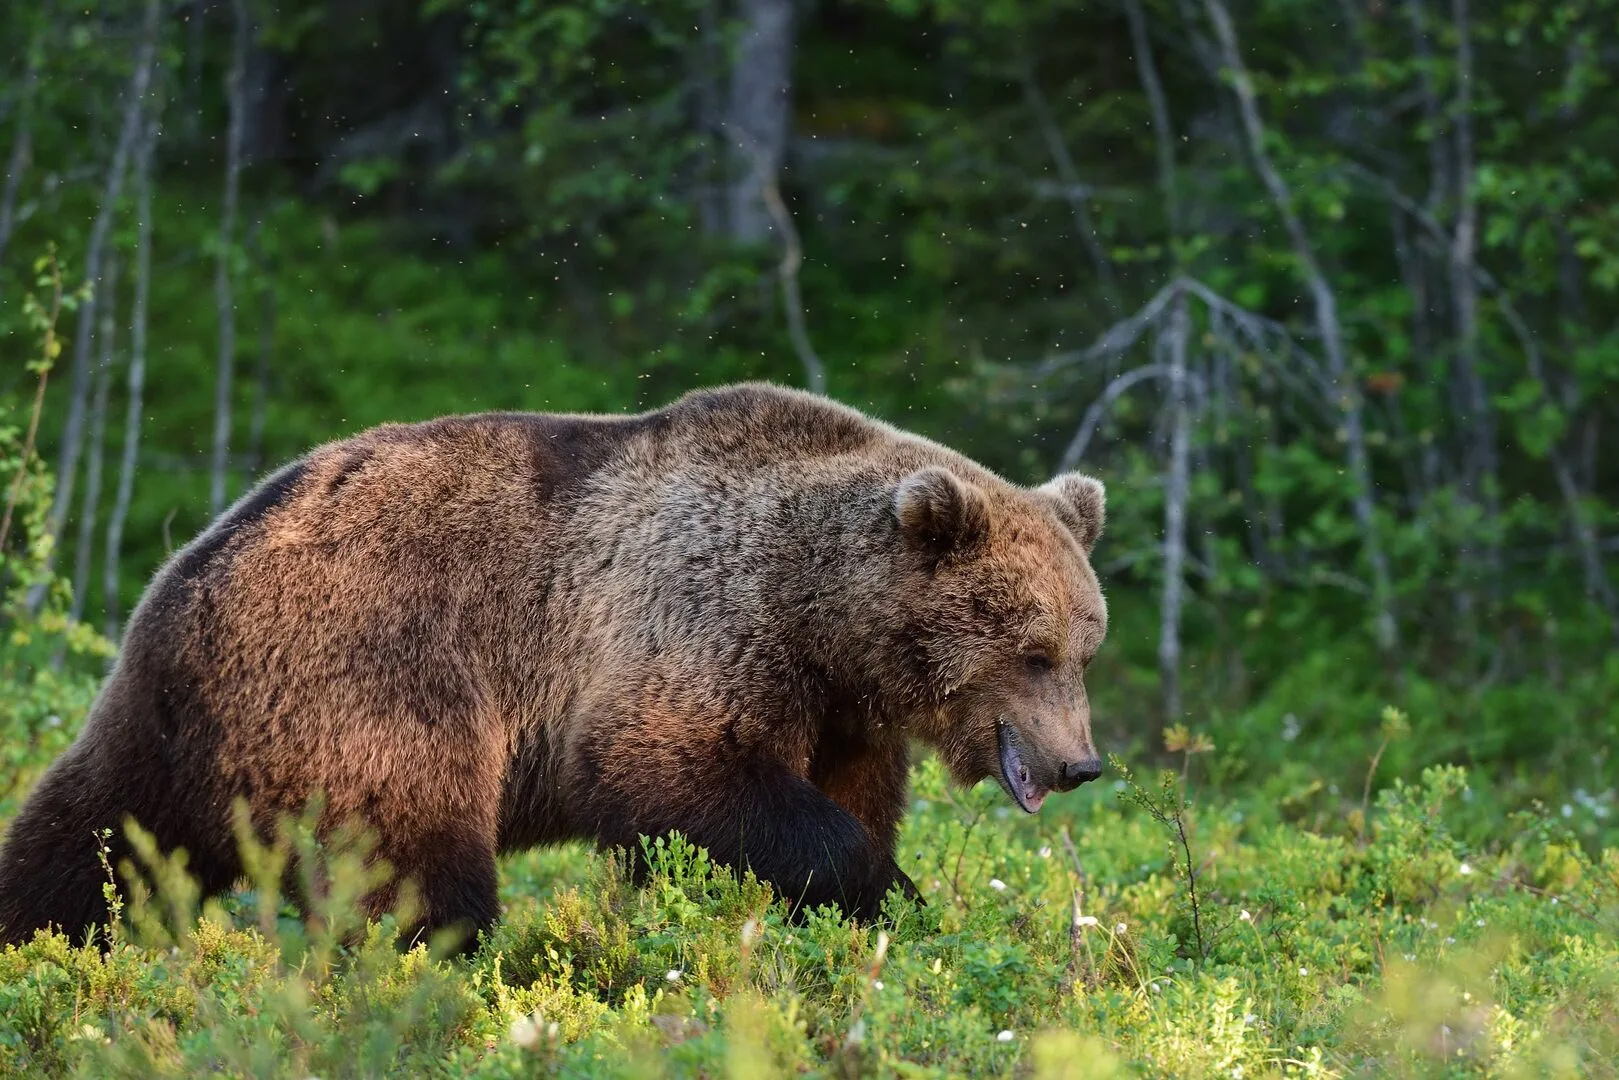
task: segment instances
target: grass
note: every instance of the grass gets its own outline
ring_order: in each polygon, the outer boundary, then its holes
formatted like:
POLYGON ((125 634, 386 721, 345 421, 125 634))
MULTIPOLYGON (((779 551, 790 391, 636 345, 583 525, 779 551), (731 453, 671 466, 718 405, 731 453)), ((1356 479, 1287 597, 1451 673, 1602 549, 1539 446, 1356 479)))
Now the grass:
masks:
MULTIPOLYGON (((793 925, 752 878, 740 882, 677 839, 655 847, 653 880, 637 890, 613 859, 568 846, 505 860, 502 921, 471 960, 434 960, 425 948, 399 953, 385 923, 344 947, 342 897, 309 926, 248 890, 187 919, 184 888, 128 898, 107 952, 45 934, 0 954, 0 1071, 15 1075, 464 1076, 922 1076, 1615 1075, 1619 1035, 1619 848, 1592 854, 1559 812, 1506 815, 1457 768, 1439 768, 1384 789, 1361 816, 1359 787, 1306 820, 1274 799, 1190 799, 1175 769, 1158 784, 1113 779, 1024 818, 988 783, 963 793, 928 759, 919 764, 899 858, 929 901, 922 910, 892 905, 888 927, 855 926, 826 911, 793 925)), ((358 868, 335 859, 331 874, 358 886, 358 868)), ((1606 804, 1588 800, 1574 814, 1605 818, 1606 804)))

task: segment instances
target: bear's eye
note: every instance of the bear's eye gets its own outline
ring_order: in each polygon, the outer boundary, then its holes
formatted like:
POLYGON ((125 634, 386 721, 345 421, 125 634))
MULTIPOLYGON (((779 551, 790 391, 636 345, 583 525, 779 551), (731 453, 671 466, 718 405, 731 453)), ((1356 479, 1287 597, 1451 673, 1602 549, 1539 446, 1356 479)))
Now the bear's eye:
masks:
POLYGON ((1023 653, 1025 664, 1032 670, 1036 672, 1048 672, 1054 669, 1056 663, 1050 654, 1042 650, 1034 650, 1023 653))

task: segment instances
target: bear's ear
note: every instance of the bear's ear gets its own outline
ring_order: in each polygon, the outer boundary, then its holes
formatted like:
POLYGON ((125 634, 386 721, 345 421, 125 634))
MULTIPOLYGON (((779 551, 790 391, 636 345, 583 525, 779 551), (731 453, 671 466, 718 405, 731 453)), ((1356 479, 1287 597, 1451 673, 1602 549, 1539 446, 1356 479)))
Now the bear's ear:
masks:
POLYGON ((1105 522, 1105 489, 1100 480, 1075 472, 1058 475, 1035 490, 1050 498, 1055 505, 1059 516, 1076 538, 1085 552, 1089 554, 1100 536, 1105 522))
POLYGON ((894 496, 893 506, 902 535, 909 544, 936 557, 968 554, 987 541, 990 527, 990 512, 987 500, 980 490, 941 467, 926 467, 901 480, 894 496))

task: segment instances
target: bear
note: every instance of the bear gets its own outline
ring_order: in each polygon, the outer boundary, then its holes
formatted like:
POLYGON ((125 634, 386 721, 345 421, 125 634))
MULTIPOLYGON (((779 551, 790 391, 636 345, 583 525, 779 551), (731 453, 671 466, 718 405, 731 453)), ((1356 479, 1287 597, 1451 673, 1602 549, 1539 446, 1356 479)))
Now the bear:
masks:
POLYGON ((627 851, 675 829, 737 873, 750 869, 797 912, 829 903, 859 920, 879 917, 890 889, 921 899, 894 856, 914 740, 938 754, 956 783, 994 779, 1023 812, 1100 775, 1083 675, 1106 636, 1107 606, 1089 558, 1104 525, 1104 486, 1079 472, 1020 487, 948 448, 820 396, 762 382, 701 389, 641 414, 486 413, 383 426, 314 449, 261 482, 155 573, 81 732, 32 790, 0 849, 0 940, 13 944, 50 925, 76 937, 107 918, 96 832, 112 829, 113 866, 130 853, 123 826, 133 818, 165 850, 184 849, 203 896, 228 892, 243 871, 232 821, 239 803, 262 833, 321 796, 320 829, 361 821, 394 875, 365 900, 374 915, 390 909, 402 881, 415 888, 417 935, 443 931, 473 940, 498 919, 496 855, 576 838, 627 851))

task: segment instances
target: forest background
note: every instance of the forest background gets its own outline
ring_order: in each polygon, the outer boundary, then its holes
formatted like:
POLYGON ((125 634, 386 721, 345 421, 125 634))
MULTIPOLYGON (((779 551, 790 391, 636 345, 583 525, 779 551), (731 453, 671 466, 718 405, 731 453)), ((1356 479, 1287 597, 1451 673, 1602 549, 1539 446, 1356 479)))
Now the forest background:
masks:
MULTIPOLYGON (((1437 765, 1468 768, 1480 843, 1516 843, 1518 811, 1568 831, 1558 845, 1598 868, 1615 837, 1613 736, 1619 724, 1619 320, 1619 1, 1423 0, 585 0, 101 1, 91 4, 0 2, 0 478, 5 481, 0 820, 75 731, 127 613, 156 567, 261 475, 313 445, 379 423, 484 409, 629 410, 656 406, 695 386, 759 377, 818 390, 954 446, 1022 483, 1078 466, 1107 481, 1110 523, 1097 558, 1113 627, 1092 679, 1100 745, 1145 768, 1169 761, 1208 790, 1310 833, 1366 829, 1374 794, 1437 765)), ((1170 951, 1200 970, 1212 951, 1177 923, 1170 951)), ((1115 806, 1115 791, 1073 796, 1080 816, 1115 806)))

